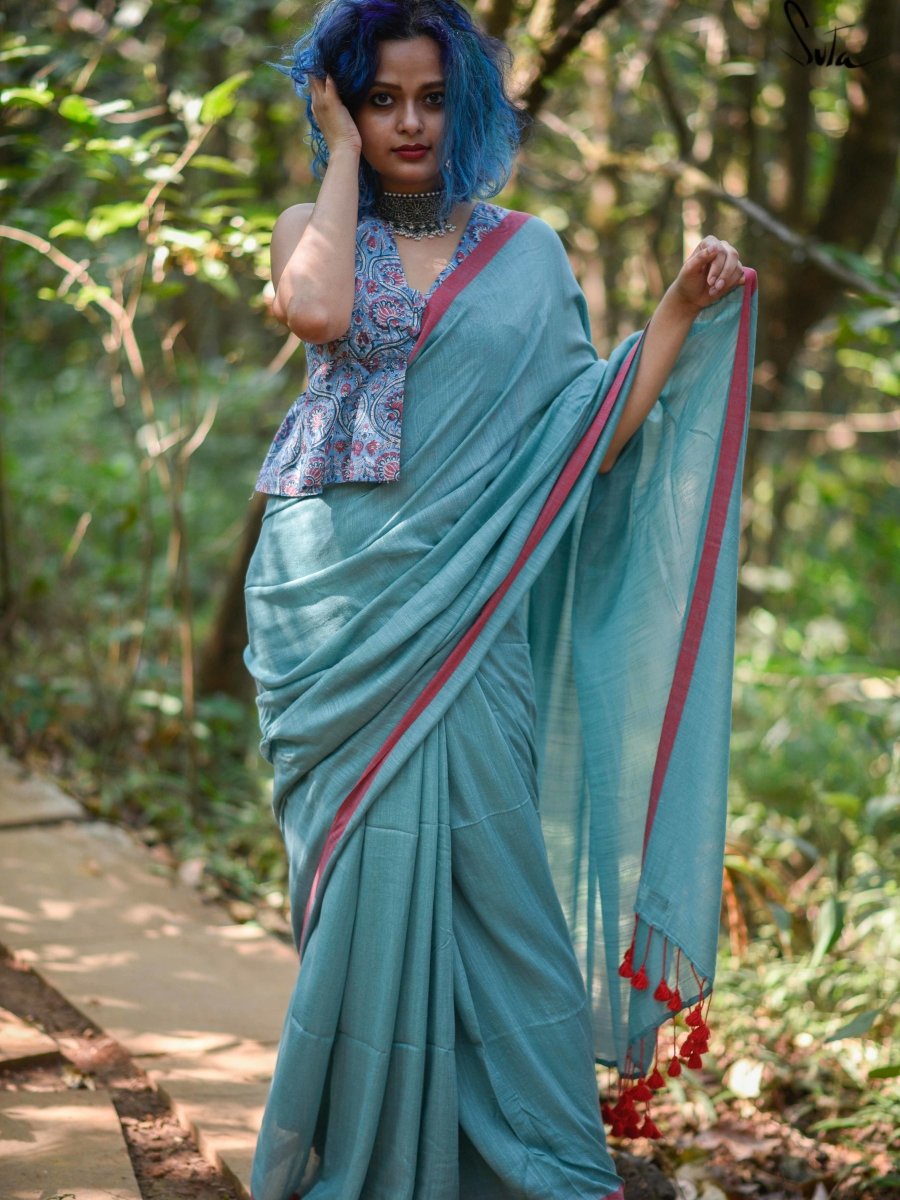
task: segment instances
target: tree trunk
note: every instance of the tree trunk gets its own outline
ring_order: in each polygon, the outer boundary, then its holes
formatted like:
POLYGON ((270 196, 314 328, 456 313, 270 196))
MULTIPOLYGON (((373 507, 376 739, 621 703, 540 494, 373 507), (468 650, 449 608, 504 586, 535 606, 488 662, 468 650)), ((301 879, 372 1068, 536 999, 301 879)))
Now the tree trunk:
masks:
POLYGON ((253 695, 252 681, 243 664, 243 653, 246 642, 246 620, 243 589, 247 569, 258 538, 266 501, 265 495, 256 492, 250 503, 239 546, 229 566, 212 629, 203 647, 197 672, 197 691, 200 696, 221 693, 243 699, 253 695))

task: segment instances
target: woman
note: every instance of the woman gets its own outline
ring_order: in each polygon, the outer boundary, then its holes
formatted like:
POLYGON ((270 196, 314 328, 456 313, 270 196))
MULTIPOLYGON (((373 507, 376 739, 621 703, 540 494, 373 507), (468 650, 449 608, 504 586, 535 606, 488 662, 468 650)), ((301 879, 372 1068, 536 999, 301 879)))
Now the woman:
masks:
POLYGON ((256 485, 271 496, 247 582, 248 665, 257 682, 264 752, 275 765, 275 808, 288 850, 293 918, 301 961, 254 1161, 254 1199, 561 1200, 622 1195, 598 1111, 594 1059, 618 1067, 626 1083, 604 1112, 619 1135, 656 1135, 647 1102, 661 1079, 656 1028, 688 1004, 691 1027, 669 1073, 706 1049, 702 1002, 711 987, 720 887, 740 467, 753 325, 752 290, 733 246, 708 236, 687 261, 648 325, 602 361, 591 346, 584 300, 556 234, 540 221, 486 202, 508 178, 520 122, 502 87, 506 50, 478 30, 455 0, 331 0, 296 49, 292 76, 308 107, 322 185, 315 205, 295 205, 278 219, 271 248, 276 315, 308 344, 309 387, 287 414, 256 485))

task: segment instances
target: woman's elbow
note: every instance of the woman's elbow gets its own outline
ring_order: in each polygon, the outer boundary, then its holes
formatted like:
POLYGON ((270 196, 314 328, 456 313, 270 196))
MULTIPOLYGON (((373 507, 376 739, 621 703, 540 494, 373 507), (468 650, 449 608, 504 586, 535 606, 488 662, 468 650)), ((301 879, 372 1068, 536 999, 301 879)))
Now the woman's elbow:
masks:
POLYGON ((350 325, 350 314, 336 314, 323 309, 302 305, 277 306, 273 306, 274 315, 305 343, 320 344, 332 341, 346 334, 350 325))

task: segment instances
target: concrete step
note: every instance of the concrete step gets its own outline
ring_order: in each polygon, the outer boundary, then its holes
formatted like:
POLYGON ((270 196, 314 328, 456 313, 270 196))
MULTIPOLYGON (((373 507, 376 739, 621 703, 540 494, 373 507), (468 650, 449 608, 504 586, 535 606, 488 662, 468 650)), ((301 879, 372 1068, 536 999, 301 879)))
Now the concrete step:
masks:
POLYGON ((153 861, 144 846, 125 831, 103 822, 0 829, 0 939, 79 1009, 122 1044, 167 1095, 208 1156, 249 1190, 249 1168, 284 1016, 297 969, 296 953, 255 926, 234 924, 219 905, 207 904, 153 861))
POLYGON ((18 825, 81 819, 85 814, 82 806, 53 783, 21 766, 0 749, 0 828, 18 825))
POLYGON ((27 1066, 46 1060, 57 1059, 59 1052, 56 1042, 34 1026, 22 1020, 4 1008, 0 1007, 0 1069, 8 1069, 27 1066))
POLYGON ((43 1200, 68 1196, 82 1200, 141 1200, 116 1112, 106 1092, 77 1091, 57 1092, 0 1092, 0 1195, 5 1200, 43 1200))

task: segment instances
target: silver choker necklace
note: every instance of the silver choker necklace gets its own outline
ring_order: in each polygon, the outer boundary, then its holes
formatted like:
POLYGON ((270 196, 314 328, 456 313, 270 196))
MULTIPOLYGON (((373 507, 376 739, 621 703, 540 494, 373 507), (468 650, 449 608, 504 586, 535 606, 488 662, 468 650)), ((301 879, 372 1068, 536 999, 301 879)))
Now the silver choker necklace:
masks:
POLYGON ((444 195, 441 189, 427 192, 411 193, 381 192, 376 201, 376 208, 379 217, 387 223, 395 234, 418 240, 427 237, 437 237, 456 230, 456 224, 441 219, 439 214, 444 195))

